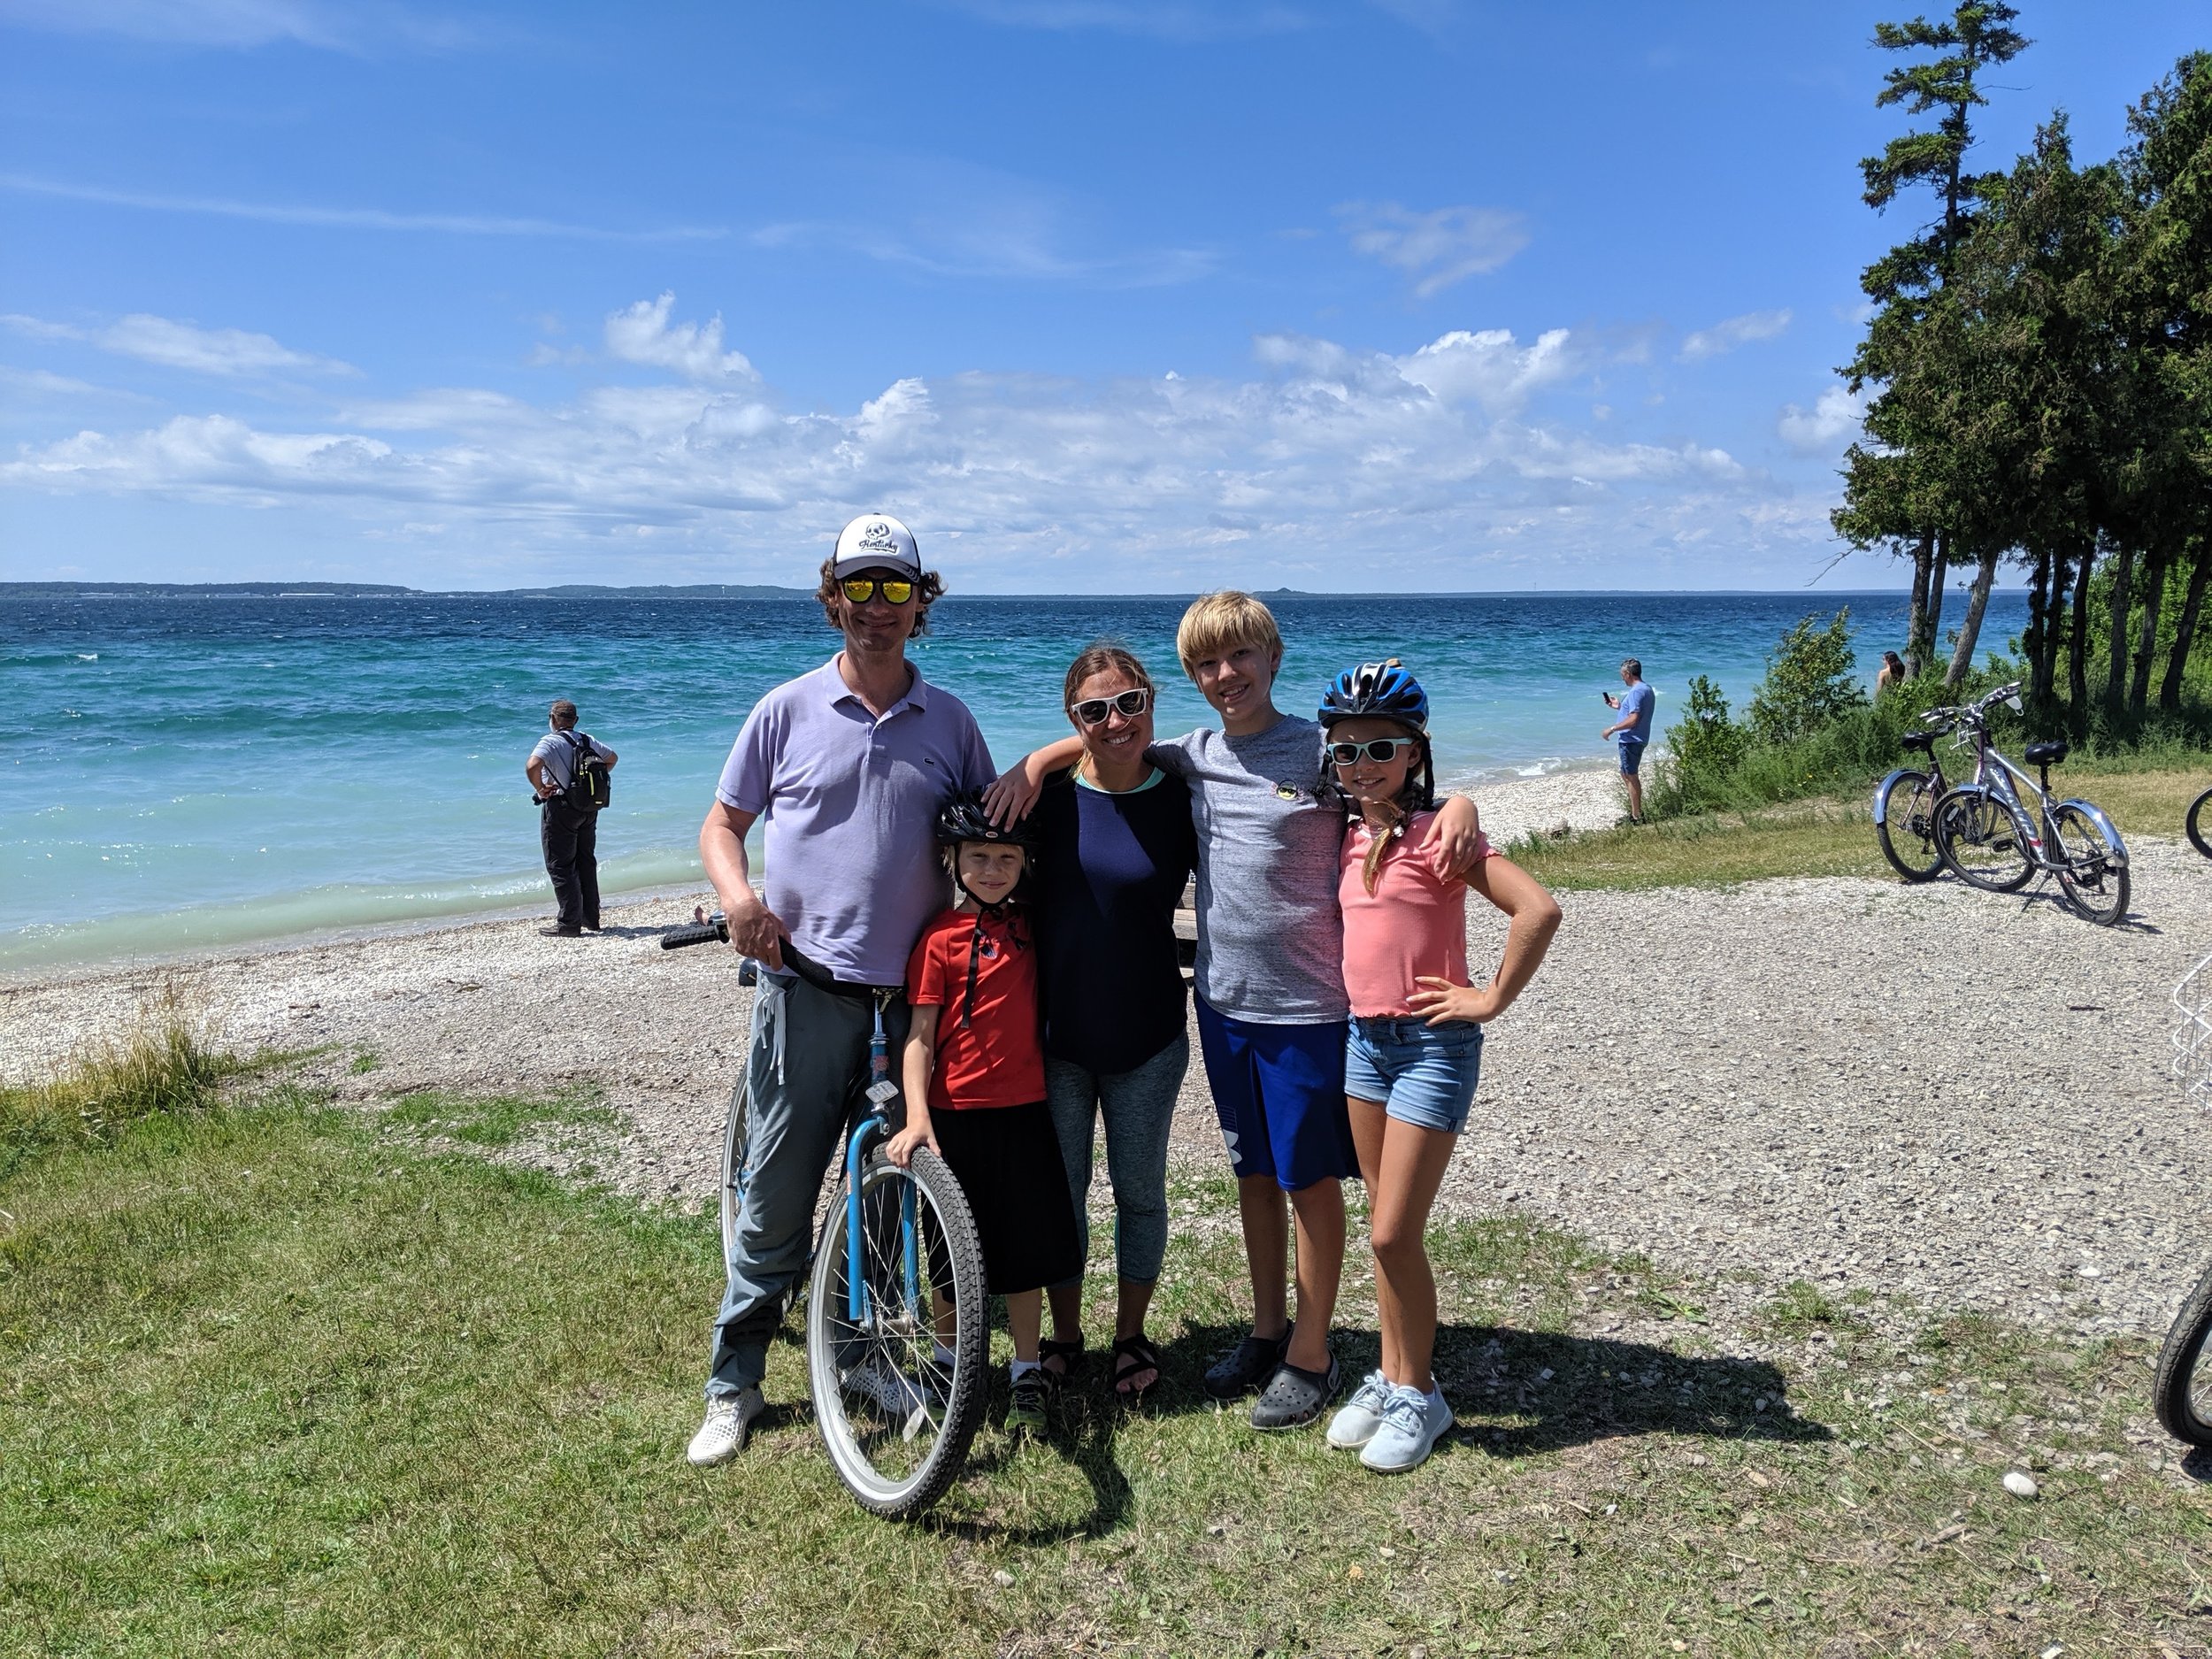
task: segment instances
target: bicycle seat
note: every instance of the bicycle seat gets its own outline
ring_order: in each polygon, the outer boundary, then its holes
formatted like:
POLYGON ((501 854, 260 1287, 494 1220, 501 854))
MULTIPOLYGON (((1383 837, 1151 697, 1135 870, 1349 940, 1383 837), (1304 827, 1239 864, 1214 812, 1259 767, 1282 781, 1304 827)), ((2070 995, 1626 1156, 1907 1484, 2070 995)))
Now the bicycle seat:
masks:
POLYGON ((2062 762, 2068 757, 2070 746, 2066 741, 2057 740, 2028 744, 2024 751, 2026 762, 2032 765, 2047 765, 2062 762))
POLYGON ((1929 731, 1912 731, 1903 734, 1901 740, 1901 746, 1909 749, 1916 749, 1931 752, 1933 741, 1939 733, 1929 731))

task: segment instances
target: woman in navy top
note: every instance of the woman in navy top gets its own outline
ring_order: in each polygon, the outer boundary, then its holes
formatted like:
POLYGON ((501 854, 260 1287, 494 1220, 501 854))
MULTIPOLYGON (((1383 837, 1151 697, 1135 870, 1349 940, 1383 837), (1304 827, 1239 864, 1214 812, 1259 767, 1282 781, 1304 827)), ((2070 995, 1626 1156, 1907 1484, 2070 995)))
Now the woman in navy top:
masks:
MULTIPOLYGON (((1169 1227, 1165 1181, 1170 1124, 1188 1061, 1185 988, 1172 921, 1196 857, 1188 788, 1145 759, 1153 734, 1153 684, 1139 660, 1119 646, 1096 644, 1081 653, 1065 676, 1065 707, 1085 749, 1075 768, 1049 780, 1034 810, 1036 917, 1048 1094, 1087 1256, 1087 1202, 1097 1121, 1104 1120, 1107 1162, 1115 1196, 1118 1288, 1112 1371, 1116 1392, 1134 1397, 1158 1379, 1161 1356, 1144 1334, 1144 1319, 1160 1270, 1169 1227)), ((1079 1277, 1048 1287, 1055 1335, 1041 1346, 1046 1367, 1065 1372, 1081 1350, 1079 1277)))

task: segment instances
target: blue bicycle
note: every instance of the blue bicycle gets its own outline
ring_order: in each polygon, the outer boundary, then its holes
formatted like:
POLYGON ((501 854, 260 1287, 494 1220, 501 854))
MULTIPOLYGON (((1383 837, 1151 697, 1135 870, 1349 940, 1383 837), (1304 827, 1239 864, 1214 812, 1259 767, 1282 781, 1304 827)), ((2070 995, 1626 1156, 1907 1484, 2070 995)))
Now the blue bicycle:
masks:
MULTIPOLYGON (((894 992, 877 991, 864 1105, 843 1142, 841 1180, 821 1219, 807 1273, 805 1327, 810 1390, 818 1425, 837 1473, 862 1507, 884 1517, 911 1520, 933 1507, 959 1475, 984 1413, 988 1383, 988 1300, 980 1247, 968 1204, 953 1173, 926 1148, 917 1148, 908 1169, 891 1164, 882 1147, 895 1131, 900 1090, 892 1075, 884 1016, 894 992)), ((726 1123, 721 1223, 726 1263, 733 1242, 748 1171, 749 1101, 741 1071, 726 1123)), ((664 949, 728 941, 726 922, 718 914, 662 936, 664 949)), ((852 993, 785 941, 784 964, 802 979, 836 995, 852 993)), ((755 983, 758 965, 748 959, 740 980, 755 983)))

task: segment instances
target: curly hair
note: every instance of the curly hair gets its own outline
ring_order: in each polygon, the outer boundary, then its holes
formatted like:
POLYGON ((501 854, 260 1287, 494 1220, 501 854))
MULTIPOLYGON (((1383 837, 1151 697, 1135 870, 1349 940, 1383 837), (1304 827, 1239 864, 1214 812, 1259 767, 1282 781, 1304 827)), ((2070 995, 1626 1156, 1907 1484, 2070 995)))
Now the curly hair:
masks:
MULTIPOLYGON (((829 626, 842 631, 841 607, 842 598, 839 579, 834 575, 834 557, 823 561, 816 597, 822 606, 829 626)), ((946 590, 941 575, 933 571, 926 571, 917 581, 917 610, 910 637, 919 637, 926 633, 929 608, 946 590)))

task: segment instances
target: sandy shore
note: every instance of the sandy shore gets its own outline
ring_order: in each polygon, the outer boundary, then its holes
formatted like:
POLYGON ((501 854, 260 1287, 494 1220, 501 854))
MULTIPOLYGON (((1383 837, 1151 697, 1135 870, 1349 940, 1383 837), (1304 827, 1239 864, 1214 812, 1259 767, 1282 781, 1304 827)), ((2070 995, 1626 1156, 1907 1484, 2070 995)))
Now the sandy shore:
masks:
MULTIPOLYGON (((1565 926, 1537 987, 1490 1033, 1481 1094, 1446 1200, 1467 1210, 1519 1210, 1717 1279, 1747 1300, 1796 1278, 2093 1330, 2158 1330, 2208 1253, 2200 1196, 2212 1183, 2212 1140, 2165 1073, 2169 989, 2212 940, 2212 869, 2181 844, 2146 840, 2136 849, 2136 918, 2116 930, 2086 926, 2047 896, 1991 897, 1946 881, 1916 888, 1863 879, 1770 880, 1724 891, 1567 894, 1565 926)), ((601 937, 559 941, 511 918, 419 933, 0 984, 0 1077, 32 1077, 131 1017, 151 987, 178 981, 232 1047, 326 1049, 308 1071, 342 1098, 368 1101, 424 1087, 484 1093, 588 1087, 620 1113, 626 1129, 603 1169, 627 1191, 685 1203, 711 1201, 724 1101, 746 1041, 748 1001, 726 951, 660 951, 658 932, 690 915, 688 898, 618 906, 601 937)), ((1492 833, 1613 820, 1618 787, 1606 772, 1576 772, 1487 787, 1479 796, 1492 833)), ((1181 1155, 1210 1170, 1221 1156, 1202 1079, 1192 1078, 1178 1120, 1181 1155)), ((1486 961, 1502 931, 1487 911, 1471 913, 1471 956, 1486 961)))

